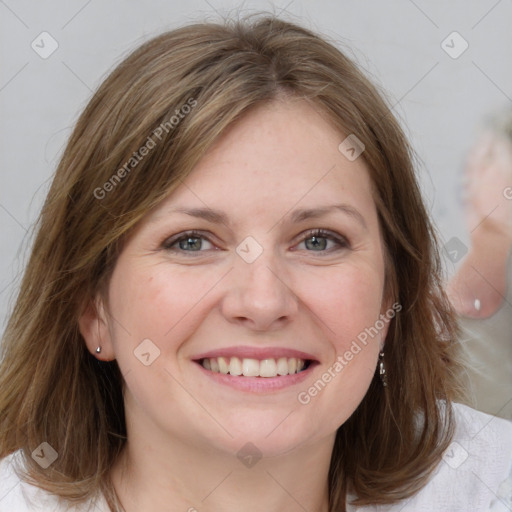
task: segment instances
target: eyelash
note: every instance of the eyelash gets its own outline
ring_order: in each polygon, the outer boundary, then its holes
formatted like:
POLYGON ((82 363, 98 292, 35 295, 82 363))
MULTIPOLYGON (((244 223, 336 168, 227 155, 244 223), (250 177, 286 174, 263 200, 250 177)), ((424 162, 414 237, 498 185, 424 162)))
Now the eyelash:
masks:
MULTIPOLYGON (((165 240, 162 245, 163 249, 174 252, 187 253, 192 253, 187 255, 193 256, 194 253, 199 253, 206 252, 201 250, 195 251, 187 251, 180 249, 173 249, 172 247, 180 242, 189 238, 200 238, 205 239, 212 243, 201 231, 191 230, 165 240)), ((317 228, 306 231, 298 243, 301 243, 310 238, 325 238, 338 244, 341 247, 333 250, 349 249, 350 247, 350 243, 345 237, 336 235, 329 231, 317 228)), ((307 252, 329 253, 333 252, 332 248, 320 251, 309 251, 307 252)))

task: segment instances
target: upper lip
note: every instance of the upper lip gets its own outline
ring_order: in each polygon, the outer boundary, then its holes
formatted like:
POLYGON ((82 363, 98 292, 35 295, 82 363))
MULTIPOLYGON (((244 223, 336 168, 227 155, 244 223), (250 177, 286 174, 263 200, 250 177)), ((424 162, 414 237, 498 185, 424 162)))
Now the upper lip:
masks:
POLYGON ((294 349, 279 347, 271 347, 265 348, 261 347, 241 346, 234 346, 232 347, 221 348, 202 353, 192 358, 194 360, 199 360, 207 358, 229 357, 233 357, 263 360, 264 359, 278 359, 282 357, 316 361, 316 358, 312 355, 305 352, 294 349))

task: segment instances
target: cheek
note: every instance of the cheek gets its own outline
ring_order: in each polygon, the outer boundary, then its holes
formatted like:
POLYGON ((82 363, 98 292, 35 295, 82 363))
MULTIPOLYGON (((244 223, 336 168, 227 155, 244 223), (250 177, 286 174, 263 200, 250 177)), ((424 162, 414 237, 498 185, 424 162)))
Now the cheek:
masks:
MULTIPOLYGON (((175 381, 173 377, 179 369, 176 356, 179 349, 193 334, 204 315, 204 308, 207 303, 208 292, 220 278, 207 273, 191 272, 190 267, 181 270, 171 269, 165 264, 139 265, 130 265, 120 261, 117 274, 112 275, 110 294, 110 303, 113 320, 111 326, 115 356, 126 381, 130 398, 151 417, 162 403, 173 404, 180 404, 180 408, 191 402, 188 396, 175 381)), ((198 414, 191 405, 190 414, 198 414)))
POLYGON ((218 279, 212 274, 195 272, 189 267, 181 269, 171 269, 164 263, 148 265, 124 265, 120 262, 117 275, 112 276, 110 300, 115 329, 114 344, 117 351, 122 358, 122 352, 132 351, 145 339, 150 339, 162 353, 171 349, 176 349, 173 345, 186 338, 189 330, 199 314, 200 304, 218 279))
POLYGON ((298 398, 299 402, 307 406, 311 415, 323 418, 321 428, 332 431, 336 429, 348 419, 364 398, 374 377, 377 364, 380 338, 384 331, 375 328, 380 316, 383 280, 379 273, 369 270, 362 272, 358 269, 344 269, 344 272, 339 272, 330 279, 317 286, 315 294, 318 299, 314 305, 314 310, 322 322, 323 333, 330 349, 329 359, 322 364, 322 369, 301 393, 298 398))
POLYGON ((319 407, 327 403, 339 404, 339 407, 330 409, 333 429, 343 423, 362 400, 373 378, 376 369, 381 336, 385 333, 380 318, 383 283, 383 273, 378 265, 348 265, 333 270, 329 276, 324 275, 322 279, 310 279, 304 284, 309 290, 308 294, 310 301, 307 305, 315 313, 330 348, 329 360, 324 363, 320 377, 323 383, 313 382, 312 387, 305 390, 305 398, 317 402, 313 407, 319 407))
POLYGON ((331 272, 316 279, 309 279, 303 283, 304 289, 308 291, 301 296, 310 298, 308 305, 313 310, 321 321, 328 337, 336 347, 337 352, 346 350, 347 345, 362 332, 374 325, 379 318, 381 307, 383 284, 383 276, 377 266, 346 266, 338 268, 333 268, 331 272))

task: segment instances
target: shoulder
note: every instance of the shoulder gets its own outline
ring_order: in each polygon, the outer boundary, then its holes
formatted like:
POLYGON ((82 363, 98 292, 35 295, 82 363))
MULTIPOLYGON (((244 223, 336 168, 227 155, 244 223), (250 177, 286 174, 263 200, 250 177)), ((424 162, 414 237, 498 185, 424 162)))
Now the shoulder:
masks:
POLYGON ((437 476, 437 485, 432 488, 443 489, 448 495, 456 497, 461 504, 457 510, 508 511, 512 509, 512 421, 480 412, 461 404, 454 404, 457 425, 454 439, 444 455, 440 470, 437 476), (447 479, 445 483, 440 482, 443 478, 447 479))
POLYGON ((462 512, 504 512, 512 510, 512 421, 482 413, 462 404, 452 404, 456 423, 456 429, 451 444, 445 452, 440 463, 425 486, 413 497, 393 505, 357 508, 358 511, 392 512, 396 511, 407 512, 426 512, 439 511, 462 512))
POLYGON ((21 452, 16 452, 0 460, 0 512, 87 512, 91 511, 100 512, 107 512, 106 504, 100 503, 95 503, 91 502, 83 505, 70 508, 69 505, 64 504, 57 496, 27 483, 19 476, 23 468, 23 460, 21 452))

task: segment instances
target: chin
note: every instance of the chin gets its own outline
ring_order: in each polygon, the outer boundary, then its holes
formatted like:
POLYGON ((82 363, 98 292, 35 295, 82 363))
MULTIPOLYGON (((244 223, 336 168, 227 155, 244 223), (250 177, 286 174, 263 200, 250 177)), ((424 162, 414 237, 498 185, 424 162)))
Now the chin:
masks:
POLYGON ((256 452, 260 452, 265 457, 278 457, 317 440, 321 435, 319 429, 311 424, 310 418, 299 422, 298 412, 281 410, 270 415, 268 410, 258 414, 253 411, 244 415, 243 421, 232 421, 226 428, 233 437, 224 436, 219 442, 219 449, 221 446, 228 452, 237 454, 249 450, 253 447, 256 452))

